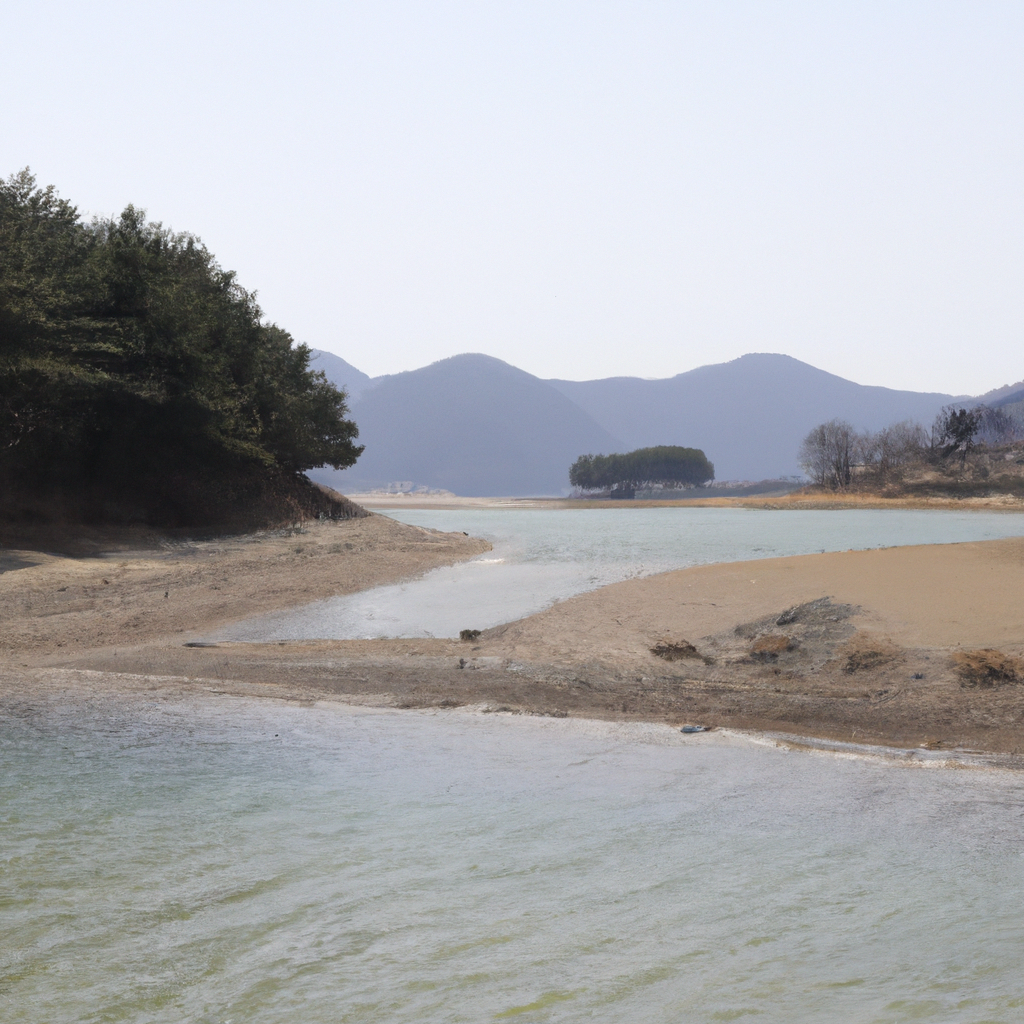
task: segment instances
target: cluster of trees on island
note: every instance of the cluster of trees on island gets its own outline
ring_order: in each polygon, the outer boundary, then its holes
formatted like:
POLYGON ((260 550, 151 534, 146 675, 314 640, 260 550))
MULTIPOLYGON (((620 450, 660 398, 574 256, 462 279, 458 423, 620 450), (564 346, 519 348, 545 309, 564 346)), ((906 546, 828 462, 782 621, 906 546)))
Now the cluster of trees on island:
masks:
POLYGON ((835 490, 851 486, 855 481, 882 487, 902 483, 909 469, 923 463, 935 466, 952 463, 963 473, 968 459, 979 443, 994 446, 1008 444, 1024 436, 1020 424, 1001 409, 979 406, 970 408, 950 404, 940 411, 930 431, 912 421, 899 422, 876 432, 859 432, 847 422, 836 419, 815 427, 802 442, 798 457, 802 467, 815 485, 835 490))
POLYGON ((316 466, 349 467, 360 454, 355 423, 346 418, 345 395, 309 366, 310 352, 279 326, 266 322, 256 301, 193 235, 172 232, 129 205, 119 217, 83 222, 74 207, 50 188, 39 188, 27 169, 0 183, 0 338, 0 513, 7 518, 51 513, 101 521, 139 521, 162 526, 206 525, 251 513, 252 525, 288 510, 307 515, 326 499, 301 473, 316 466))
POLYGON ((677 446, 655 446, 621 454, 581 456, 570 468, 569 475, 570 485, 580 492, 607 492, 609 497, 633 499, 637 491, 659 488, 693 487, 706 484, 714 480, 714 467, 702 450, 677 446))

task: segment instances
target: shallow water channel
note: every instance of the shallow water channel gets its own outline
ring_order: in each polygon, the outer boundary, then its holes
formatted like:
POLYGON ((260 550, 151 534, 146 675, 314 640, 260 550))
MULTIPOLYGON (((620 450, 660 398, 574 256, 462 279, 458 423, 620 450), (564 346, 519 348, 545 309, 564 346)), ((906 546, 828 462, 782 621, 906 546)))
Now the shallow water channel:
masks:
POLYGON ((462 531, 491 541, 494 550, 470 561, 435 570, 414 581, 316 602, 287 612, 255 618, 216 632, 210 639, 253 641, 332 638, 351 639, 382 637, 455 637, 462 628, 487 628, 543 610, 556 601, 613 582, 694 565, 830 551, 991 539, 1024 534, 1024 514, 903 510, 795 511, 669 507, 632 509, 542 510, 535 509, 389 510, 385 513, 403 522, 444 531, 462 531))
POLYGON ((157 691, 131 698, 6 705, 0 731, 0 1018, 7 1022, 381 1022, 697 1022, 751 1019, 774 1022, 1020 1021, 1024 1014, 1024 776, 1000 769, 947 769, 772 749, 722 734, 688 738, 666 728, 475 715, 306 707, 225 697, 171 698, 157 691))

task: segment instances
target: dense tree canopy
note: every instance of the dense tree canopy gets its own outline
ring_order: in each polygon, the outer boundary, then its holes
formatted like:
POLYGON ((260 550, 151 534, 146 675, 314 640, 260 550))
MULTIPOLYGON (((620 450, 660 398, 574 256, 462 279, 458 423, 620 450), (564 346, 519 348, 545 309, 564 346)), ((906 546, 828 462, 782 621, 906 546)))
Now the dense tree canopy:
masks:
POLYGON ((606 490, 631 497, 635 491, 660 486, 673 487, 701 485, 714 479, 714 467, 701 450, 677 446, 656 446, 622 454, 580 456, 569 470, 570 486, 586 491, 606 490))
POLYGON ((359 457, 356 425, 346 418, 345 396, 309 365, 309 350, 264 318, 255 300, 196 238, 147 222, 143 212, 130 206, 117 218, 84 223, 73 206, 51 188, 39 188, 27 169, 0 183, 0 468, 7 495, 36 493, 91 494, 118 501, 129 493, 143 519, 186 522, 204 514, 194 500, 199 493, 228 492, 240 481, 285 481, 314 466, 348 467, 359 457))

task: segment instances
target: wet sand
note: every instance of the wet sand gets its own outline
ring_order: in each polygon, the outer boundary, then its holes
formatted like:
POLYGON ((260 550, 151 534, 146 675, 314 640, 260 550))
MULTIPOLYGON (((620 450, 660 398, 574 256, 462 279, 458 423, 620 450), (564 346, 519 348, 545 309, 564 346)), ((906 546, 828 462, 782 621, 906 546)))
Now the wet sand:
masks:
POLYGON ((1024 539, 817 555, 698 567, 616 584, 572 598, 540 614, 487 631, 470 641, 398 640, 184 646, 212 626, 326 596, 375 586, 486 550, 486 544, 457 534, 440 534, 377 518, 314 526, 307 535, 247 539, 134 558, 123 552, 104 560, 34 559, 32 552, 4 552, 23 565, 0 575, 1 683, 7 699, 64 690, 185 687, 311 701, 327 698, 400 707, 471 707, 490 712, 701 724, 897 746, 1024 753, 1024 539))

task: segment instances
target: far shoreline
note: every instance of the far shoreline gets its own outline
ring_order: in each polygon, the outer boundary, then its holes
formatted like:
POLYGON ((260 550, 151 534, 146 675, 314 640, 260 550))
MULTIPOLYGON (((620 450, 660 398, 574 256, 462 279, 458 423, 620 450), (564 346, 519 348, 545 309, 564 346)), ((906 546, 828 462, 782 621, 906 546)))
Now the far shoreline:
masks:
POLYGON ((775 511, 797 510, 816 511, 843 510, 903 510, 974 511, 1024 513, 1024 498, 1011 495, 995 495, 987 497, 905 497, 895 498, 853 493, 834 496, 799 494, 777 496, 705 497, 686 499, 647 499, 615 500, 595 498, 544 497, 468 497, 452 495, 390 494, 383 492, 349 494, 350 499, 371 510, 388 511, 401 509, 434 510, 458 510, 481 509, 526 510, 531 509, 564 510, 677 508, 728 508, 775 511))

